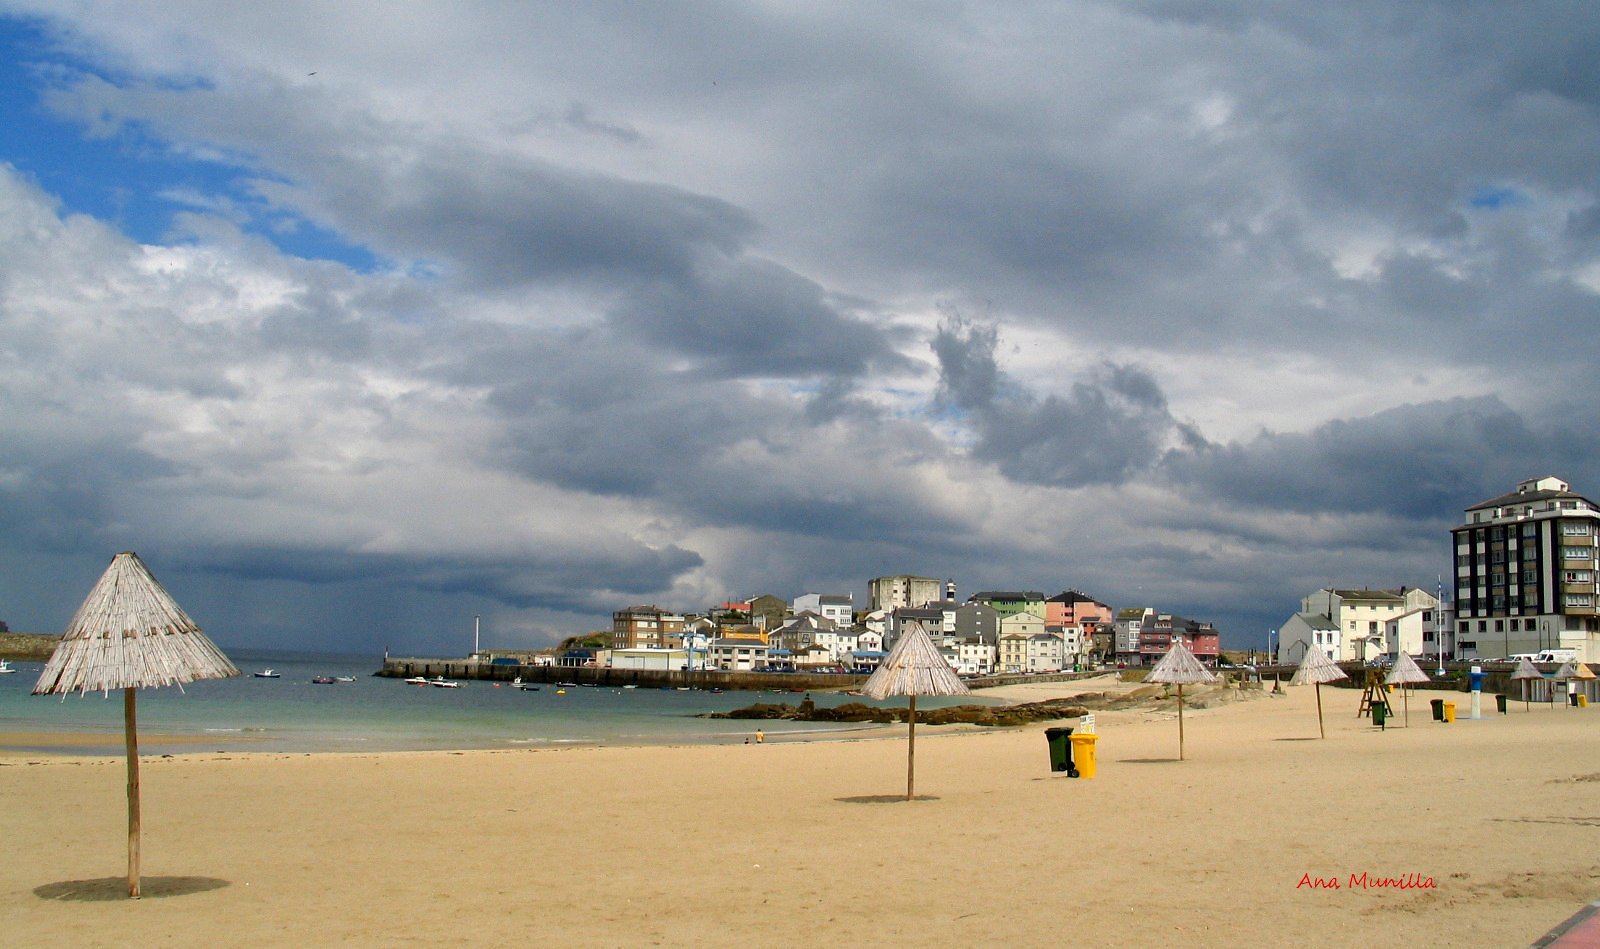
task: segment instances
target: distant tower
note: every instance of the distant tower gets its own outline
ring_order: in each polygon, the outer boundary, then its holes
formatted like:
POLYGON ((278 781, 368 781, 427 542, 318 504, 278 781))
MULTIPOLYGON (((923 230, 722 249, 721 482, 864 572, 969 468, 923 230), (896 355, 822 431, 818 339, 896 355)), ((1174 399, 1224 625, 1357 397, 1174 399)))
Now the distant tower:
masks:
POLYGON ((946 601, 955 601, 957 590, 956 582, 952 579, 947 579, 946 586, 946 601))

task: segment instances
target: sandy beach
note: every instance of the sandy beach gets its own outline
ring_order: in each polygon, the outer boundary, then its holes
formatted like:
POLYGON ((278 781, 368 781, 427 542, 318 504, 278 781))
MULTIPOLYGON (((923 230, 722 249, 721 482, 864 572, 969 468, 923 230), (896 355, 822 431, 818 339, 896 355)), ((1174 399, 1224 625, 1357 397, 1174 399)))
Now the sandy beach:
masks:
MULTIPOLYGON (((123 761, 0 752, 0 826, 10 857, 0 867, 0 911, 12 946, 558 944, 569 946, 1153 946, 1525 946, 1600 894, 1600 709, 1541 708, 1447 725, 1430 722, 1425 693, 1411 698, 1411 727, 1380 732, 1355 715, 1359 692, 1324 688, 1329 738, 1318 741, 1313 690, 1188 712, 1186 761, 1177 762, 1177 726, 1169 712, 1100 713, 1099 776, 1076 780, 1049 773, 1043 726, 982 732, 918 730, 918 800, 906 803, 903 728, 891 738, 712 746, 298 756, 211 751, 143 761, 145 899, 122 899, 126 816, 123 761), (1361 887, 1360 874, 1410 881, 1407 887, 1361 887), (1338 889, 1302 885, 1308 876, 1338 883, 1338 889)), ((1029 687, 1011 697, 1029 701, 1067 690, 1029 687)))

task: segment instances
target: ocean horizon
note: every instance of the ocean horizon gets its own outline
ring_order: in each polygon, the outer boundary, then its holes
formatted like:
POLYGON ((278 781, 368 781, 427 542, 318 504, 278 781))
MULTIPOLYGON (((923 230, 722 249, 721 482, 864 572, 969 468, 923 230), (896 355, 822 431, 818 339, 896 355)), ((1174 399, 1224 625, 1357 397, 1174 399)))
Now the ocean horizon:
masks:
MULTIPOLYGON (((803 696, 789 692, 634 689, 543 685, 535 692, 483 681, 462 680, 460 689, 421 687, 372 674, 383 666, 381 656, 238 649, 229 653, 242 676, 138 692, 140 754, 191 753, 202 751, 300 753, 499 749, 580 745, 635 745, 741 743, 759 728, 774 738, 831 738, 875 725, 711 719, 696 716, 762 702, 798 702, 803 696), (312 683, 316 676, 353 678, 329 685, 312 683), (257 678, 254 673, 271 668, 279 678, 257 678), (215 748, 205 745, 206 737, 216 737, 215 748)), ((30 695, 44 663, 12 662, 17 674, 0 676, 0 732, 105 735, 118 741, 84 746, 6 745, 9 750, 46 754, 121 755, 122 705, 119 693, 54 696, 30 695)), ((904 706, 904 698, 875 702, 865 697, 818 691, 810 694, 820 706, 857 702, 873 705, 904 706)), ((921 707, 986 701, 980 698, 939 699, 924 697, 921 707)))

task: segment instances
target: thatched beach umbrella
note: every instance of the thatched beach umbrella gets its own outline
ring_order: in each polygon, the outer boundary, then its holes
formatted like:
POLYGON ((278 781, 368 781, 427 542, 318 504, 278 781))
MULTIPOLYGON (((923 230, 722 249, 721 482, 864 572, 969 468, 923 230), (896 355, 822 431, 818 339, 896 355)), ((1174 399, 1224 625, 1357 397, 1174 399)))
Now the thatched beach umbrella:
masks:
POLYGON ((77 611, 32 691, 37 694, 122 690, 124 694, 125 732, 128 778, 129 858, 128 869, 129 897, 139 897, 140 809, 135 690, 238 675, 238 671, 163 589, 137 555, 131 551, 117 554, 77 611))
POLYGON ((1325 730, 1320 692, 1321 683, 1348 678, 1345 672, 1319 649, 1310 647, 1307 651, 1291 681, 1291 685, 1315 684, 1316 691, 1320 738, 1325 738, 1325 730))
POLYGON ((1385 680, 1385 684, 1401 684, 1404 704, 1405 724, 1409 726, 1409 686, 1414 683, 1424 683, 1430 681, 1428 674, 1420 668, 1408 654, 1401 652, 1394 666, 1385 680))
POLYGON ((1525 703, 1525 711, 1532 711, 1527 682, 1530 680, 1543 679, 1542 673, 1526 658, 1522 658, 1509 678, 1514 681, 1522 679, 1525 703))
MULTIPOLYGON (((1587 667, 1573 660, 1563 664, 1554 675, 1554 680, 1567 682, 1568 695, 1577 695, 1573 682, 1577 680, 1594 678, 1594 674, 1587 669, 1587 667)), ((1575 700, 1569 699, 1569 704, 1574 704, 1575 700)))
MULTIPOLYGON (((1587 689, 1587 683, 1597 678, 1595 674, 1586 663, 1574 663, 1575 669, 1574 668, 1573 680, 1583 684, 1578 687, 1583 689, 1586 697, 1587 689)), ((1573 687, 1569 685, 1569 689, 1573 687)))
POLYGON ((1147 677, 1146 681, 1177 685, 1178 713, 1180 748, 1180 760, 1184 759, 1183 684, 1216 682, 1216 676, 1205 668, 1181 640, 1177 639, 1172 644, 1147 677))
POLYGON ((909 697, 908 768, 907 801, 912 800, 914 789, 914 747, 917 695, 967 695, 970 691, 940 653, 921 623, 913 620, 908 622, 897 642, 863 686, 861 691, 867 696, 879 700, 892 696, 905 696, 909 697))

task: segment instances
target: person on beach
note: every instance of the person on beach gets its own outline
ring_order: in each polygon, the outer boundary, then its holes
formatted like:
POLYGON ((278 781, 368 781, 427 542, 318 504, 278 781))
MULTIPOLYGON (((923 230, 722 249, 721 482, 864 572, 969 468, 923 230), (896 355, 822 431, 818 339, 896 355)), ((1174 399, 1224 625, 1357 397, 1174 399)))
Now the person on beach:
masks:
POLYGON ((758 728, 755 733, 755 740, 757 744, 764 743, 764 734, 762 730, 758 728))

